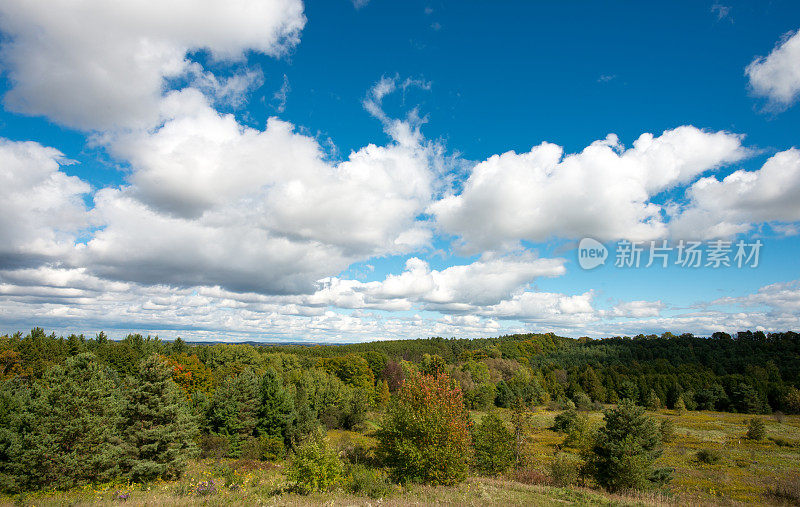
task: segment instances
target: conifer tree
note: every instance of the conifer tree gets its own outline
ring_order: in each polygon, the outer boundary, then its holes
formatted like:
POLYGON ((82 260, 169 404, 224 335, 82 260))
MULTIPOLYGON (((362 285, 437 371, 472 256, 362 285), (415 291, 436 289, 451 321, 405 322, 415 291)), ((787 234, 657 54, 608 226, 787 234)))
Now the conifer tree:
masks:
POLYGON ((135 481, 145 481, 157 478, 169 479, 179 477, 186 468, 188 459, 194 455, 196 450, 193 438, 197 431, 196 424, 189 412, 182 394, 171 378, 172 374, 171 368, 156 354, 142 361, 126 393, 127 403, 124 412, 124 433, 126 449, 126 464, 130 478, 135 481))
POLYGON ((615 409, 604 412, 605 426, 598 431, 595 443, 588 455, 584 472, 593 476, 599 485, 611 491, 630 489, 644 489, 667 482, 671 477, 672 469, 654 469, 653 464, 662 452, 660 429, 653 419, 647 416, 643 407, 636 406, 631 400, 624 400, 615 409))
POLYGON ((242 444, 255 435, 255 431, 258 421, 259 399, 259 379, 251 370, 247 369, 235 377, 229 377, 222 382, 214 392, 209 410, 208 419, 209 428, 211 432, 228 437, 230 444, 230 456, 235 457, 240 457, 242 444))
POLYGON ((121 396, 117 385, 112 379, 113 373, 98 362, 93 354, 83 353, 68 359, 64 367, 58 366, 51 368, 35 386, 20 427, 25 432, 22 436, 22 452, 17 455, 21 482, 27 490, 43 487, 67 488, 83 483, 108 480, 119 475, 122 452, 119 430, 121 419, 121 396))
POLYGON ((257 432, 259 436, 277 437, 283 440, 288 436, 289 429, 294 422, 294 404, 289 392, 284 389, 281 379, 274 370, 268 369, 260 381, 260 404, 258 413, 257 432))

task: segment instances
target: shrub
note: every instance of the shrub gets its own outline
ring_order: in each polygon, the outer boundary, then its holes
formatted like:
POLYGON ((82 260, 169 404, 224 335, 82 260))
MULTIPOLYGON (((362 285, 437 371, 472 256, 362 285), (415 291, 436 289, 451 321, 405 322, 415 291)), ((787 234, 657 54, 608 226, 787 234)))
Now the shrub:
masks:
POLYGON ((587 394, 583 392, 578 392, 573 398, 574 403, 577 410, 582 411, 589 411, 592 405, 592 400, 587 394))
POLYGON ((644 408, 635 406, 631 400, 624 400, 615 409, 604 412, 605 424, 598 432, 592 449, 587 454, 587 461, 582 473, 593 476, 599 485, 611 491, 617 491, 627 489, 643 489, 662 484, 670 479, 670 470, 655 470, 652 465, 662 452, 660 431, 653 419, 645 415, 644 408))
POLYGON ((718 451, 710 449, 703 449, 696 452, 696 457, 699 462, 707 464, 715 464, 720 462, 722 458, 721 454, 718 451))
POLYGON ((566 437, 563 442, 564 446, 582 450, 588 449, 592 444, 594 440, 594 432, 589 420, 588 415, 584 414, 578 415, 570 426, 566 437))
POLYGON ((747 426, 747 433, 746 435, 748 439, 753 440, 759 441, 764 439, 766 435, 765 424, 761 419, 753 418, 749 420, 747 426))
POLYGON ((236 468, 224 463, 217 463, 213 468, 214 475, 222 476, 224 480, 224 486, 229 489, 234 490, 240 489, 244 484, 245 479, 243 475, 237 472, 236 468))
POLYGON ((248 460, 271 461, 282 459, 285 455, 284 443, 282 438, 274 436, 263 436, 258 438, 250 438, 242 444, 241 458, 248 460))
POLYGON ((525 484, 536 485, 550 485, 554 483, 551 477, 532 467, 518 469, 514 476, 517 481, 525 484))
POLYGON ((674 422, 670 419, 666 419, 661 421, 660 428, 661 438, 662 442, 672 442, 675 438, 675 427, 674 422))
POLYGON ((393 477, 399 481, 415 481, 433 484, 453 484, 466 478, 470 456, 470 421, 460 389, 454 386, 448 375, 443 373, 435 377, 410 371, 389 409, 381 427, 376 434, 378 439, 377 456, 391 469, 393 477))
POLYGON ((780 447, 795 447, 796 443, 792 441, 779 437, 769 437, 769 441, 770 440, 780 447))
POLYGON ((553 424, 551 427, 552 430, 557 432, 568 433, 576 422, 578 416, 575 409, 568 409, 563 412, 557 415, 556 416, 553 424))
POLYGON ((566 454, 559 454, 553 462, 548 466, 551 477, 554 483, 560 486, 569 486, 575 484, 579 477, 580 464, 578 460, 566 454))
POLYGON ((295 489, 302 494, 306 494, 316 491, 327 491, 332 489, 341 482, 344 470, 343 465, 336 452, 328 446, 319 434, 297 447, 291 463, 286 471, 287 478, 294 482, 295 489))
POLYGON ((385 497, 394 492, 394 487, 389 481, 387 476, 384 471, 369 468, 364 465, 351 465, 345 481, 346 490, 354 494, 367 496, 374 499, 385 497))
POLYGON ((773 487, 771 492, 773 496, 789 504, 800 505, 800 475, 795 475, 779 480, 775 486, 773 487))
POLYGON ((222 435, 204 434, 198 438, 198 444, 202 458, 223 458, 228 455, 230 443, 227 437, 222 435))
POLYGON ((490 413, 484 417, 473 433, 474 451, 474 464, 476 469, 486 474, 497 475, 508 469, 514 462, 514 447, 515 442, 514 435, 508 430, 503 422, 496 413, 490 413))

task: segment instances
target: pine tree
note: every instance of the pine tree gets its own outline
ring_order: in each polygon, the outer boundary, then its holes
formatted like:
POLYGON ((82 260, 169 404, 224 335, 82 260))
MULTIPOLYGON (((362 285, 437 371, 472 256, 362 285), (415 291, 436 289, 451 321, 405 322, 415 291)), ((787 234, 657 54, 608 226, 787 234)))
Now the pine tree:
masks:
POLYGON ((289 392, 284 389, 281 379, 274 370, 268 369, 261 380, 259 396, 260 396, 260 404, 258 412, 258 420, 256 429, 259 436, 276 437, 286 441, 289 433, 289 429, 294 421, 294 404, 289 392))
POLYGON ((293 424, 287 429, 286 442, 289 447, 294 447, 305 437, 313 433, 319 426, 319 421, 311 407, 307 389, 304 384, 300 384, 296 389, 294 399, 294 403, 295 409, 293 415, 293 424))
POLYGON ((121 399, 118 387, 112 379, 113 373, 98 362, 93 354, 83 353, 68 359, 63 367, 58 366, 51 368, 34 388, 21 429, 28 428, 22 437, 22 451, 18 456, 18 470, 25 475, 20 480, 27 490, 45 487, 68 488, 79 484, 112 479, 121 473, 122 443, 118 433, 121 420, 121 399))
POLYGON ((679 413, 683 413, 686 410, 686 406, 682 395, 677 398, 673 409, 679 413))
POLYGON ((179 477, 186 468, 188 459, 194 455, 196 450, 193 438, 197 431, 196 425, 187 408, 182 394, 171 378, 172 374, 171 368, 156 354, 142 361, 126 393, 127 403, 124 413, 124 434, 126 446, 126 465, 130 478, 135 481, 144 481, 160 478, 166 479, 179 477))
POLYGON ((644 408, 637 406, 629 400, 624 400, 615 409, 605 412, 605 426, 599 430, 593 447, 588 455, 584 472, 593 476, 599 485, 611 491, 617 491, 625 489, 643 489, 666 482, 670 479, 671 469, 654 469, 653 464, 662 452, 660 429, 653 419, 647 416, 644 408))
POLYGON ((213 395, 208 415, 209 428, 211 432, 228 437, 230 444, 230 456, 239 457, 244 443, 250 438, 254 436, 258 421, 259 399, 259 378, 249 369, 234 377, 228 377, 218 386, 213 395))

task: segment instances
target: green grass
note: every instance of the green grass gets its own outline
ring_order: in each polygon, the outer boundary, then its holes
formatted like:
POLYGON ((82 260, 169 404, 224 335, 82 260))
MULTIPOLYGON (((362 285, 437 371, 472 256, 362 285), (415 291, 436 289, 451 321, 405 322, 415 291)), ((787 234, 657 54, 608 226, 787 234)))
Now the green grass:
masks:
MULTIPOLYGON (((528 485, 505 478, 497 479, 474 477, 455 487, 397 486, 393 494, 380 500, 381 505, 652 505, 679 504, 782 504, 770 494, 776 484, 800 468, 800 416, 786 416, 779 422, 768 416, 760 416, 766 423, 767 439, 757 442, 745 439, 747 415, 710 412, 685 412, 681 414, 665 410, 651 414, 656 418, 674 420, 676 439, 666 444, 658 465, 676 468, 675 478, 665 491, 624 496, 610 495, 586 488, 560 488, 538 484, 528 485), (697 450, 716 450, 722 458, 715 464, 699 463, 696 458, 697 450)), ((271 463, 199 460, 193 462, 184 477, 178 481, 150 483, 146 485, 106 484, 63 492, 41 492, 13 497, 0 497, 1 505, 119 505, 116 495, 117 490, 130 495, 125 505, 377 505, 377 500, 337 491, 301 496, 290 492, 290 486, 282 472, 285 463, 271 463), (205 496, 197 494, 198 483, 214 478, 216 493, 205 496)), ((557 412, 540 409, 531 414, 532 429, 527 449, 529 465, 544 476, 565 436, 548 430, 557 412)), ((374 447, 376 441, 368 433, 376 426, 372 422, 366 432, 329 431, 329 442, 341 449, 374 447)), ((593 412, 588 415, 593 424, 602 425, 602 413, 593 412)), ((478 422, 486 413, 473 412, 472 418, 478 422)), ((499 415, 509 422, 510 411, 501 410, 499 415)), ((573 449, 561 449, 567 452, 578 453, 573 449)))

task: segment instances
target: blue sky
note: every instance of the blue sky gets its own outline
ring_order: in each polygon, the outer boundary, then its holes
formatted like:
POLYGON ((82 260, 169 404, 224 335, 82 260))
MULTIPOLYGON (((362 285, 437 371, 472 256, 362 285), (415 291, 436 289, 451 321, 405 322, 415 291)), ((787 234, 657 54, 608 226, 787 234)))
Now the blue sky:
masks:
POLYGON ((800 9, 796 2, 675 2, 669 5, 586 2, 370 2, 277 0, 262 2, 205 0, 194 5, 87 1, 83 9, 63 0, 19 2, 1 6, 3 106, 0 115, 0 196, 15 209, 0 220, 0 333, 41 326, 61 332, 152 331, 166 338, 343 341, 432 336, 490 336, 510 332, 551 331, 570 336, 755 329, 797 329, 800 307, 798 222, 800 93, 800 9), (758 268, 615 268, 613 259, 619 239, 677 243, 681 240, 762 242, 758 268), (576 247, 581 237, 599 238, 610 251, 611 261, 590 271, 578 266, 576 247))

